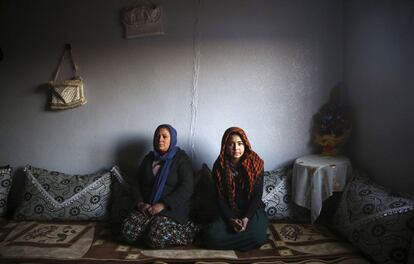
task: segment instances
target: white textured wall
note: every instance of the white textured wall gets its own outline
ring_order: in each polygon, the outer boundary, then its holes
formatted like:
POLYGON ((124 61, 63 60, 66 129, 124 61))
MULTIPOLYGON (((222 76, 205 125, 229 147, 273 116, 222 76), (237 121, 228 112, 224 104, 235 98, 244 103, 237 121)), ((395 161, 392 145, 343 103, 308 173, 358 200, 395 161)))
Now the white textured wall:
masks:
POLYGON ((414 158, 414 106, 412 102, 414 97, 414 1, 408 0, 380 0, 372 1, 368 0, 360 1, 353 0, 346 2, 346 58, 345 77, 349 93, 349 98, 353 112, 354 126, 352 144, 352 152, 355 164, 367 171, 370 176, 380 183, 396 191, 408 192, 414 194, 413 162, 414 158))
POLYGON ((11 164, 14 168, 28 164, 73 173, 87 173, 119 162, 125 171, 133 171, 145 153, 150 149, 153 130, 159 123, 169 122, 179 131, 179 145, 194 157, 195 168, 204 162, 211 166, 218 153, 221 136, 227 127, 237 125, 245 129, 256 151, 265 159, 266 169, 273 169, 311 151, 310 135, 311 118, 328 97, 330 89, 343 80, 343 1, 322 0, 264 1, 154 1, 164 7, 165 36, 124 40, 120 20, 120 9, 129 5, 134 1, 74 1, 9 1, 2 3, 1 39, 0 44, 5 57, 0 63, 0 86, 3 100, 0 106, 0 118, 2 125, 0 131, 0 164, 11 164), (88 103, 80 108, 59 112, 45 111, 46 99, 45 84, 51 77, 65 42, 72 43, 75 57, 85 82, 88 103))
POLYGON ((342 33, 342 7, 339 1, 225 1, 221 4, 206 0, 202 5, 202 12, 200 18, 201 38, 201 71, 199 85, 199 106, 196 139, 196 153, 201 153, 204 159, 212 162, 218 155, 222 133, 227 127, 235 125, 244 128, 257 152, 264 158, 267 169, 273 169, 302 155, 311 152, 310 137, 311 118, 328 96, 330 90, 342 80, 343 44, 342 33))

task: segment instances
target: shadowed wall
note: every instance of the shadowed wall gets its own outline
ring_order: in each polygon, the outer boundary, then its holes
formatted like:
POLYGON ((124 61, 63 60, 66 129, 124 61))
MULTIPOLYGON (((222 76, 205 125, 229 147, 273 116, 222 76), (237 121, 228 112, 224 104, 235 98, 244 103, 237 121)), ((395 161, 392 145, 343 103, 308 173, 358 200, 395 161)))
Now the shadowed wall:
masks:
MULTIPOLYGON (((0 63, 0 83, 3 99, 0 109, 2 128, 0 132, 0 163, 18 167, 28 164, 71 173, 86 173, 120 163, 124 170, 132 172, 146 152, 150 150, 153 131, 158 124, 168 122, 177 128, 179 135, 179 145, 192 156, 197 169, 203 161, 211 167, 218 153, 222 134, 228 126, 240 126, 245 129, 255 150, 264 158, 266 170, 274 169, 312 151, 310 140, 311 118, 328 98, 330 90, 343 80, 343 1, 320 0, 268 1, 154 1, 163 7, 165 35, 127 40, 123 38, 123 30, 120 21, 120 10, 134 3, 130 1, 60 1, 2 1, 1 42, 4 58, 0 63), (58 112, 45 111, 47 89, 45 84, 53 74, 63 47, 68 42, 72 44, 75 58, 84 81, 88 103, 80 108, 58 112)), ((66 69, 60 77, 70 77, 66 69)))
POLYGON ((408 0, 355 1, 345 1, 346 41, 346 56, 345 79, 349 92, 349 100, 353 115, 353 122, 352 155, 354 159, 354 165, 361 167, 378 182, 395 190, 407 192, 414 194, 414 180, 412 167, 414 160, 414 106, 412 102, 414 97, 414 1, 408 0))

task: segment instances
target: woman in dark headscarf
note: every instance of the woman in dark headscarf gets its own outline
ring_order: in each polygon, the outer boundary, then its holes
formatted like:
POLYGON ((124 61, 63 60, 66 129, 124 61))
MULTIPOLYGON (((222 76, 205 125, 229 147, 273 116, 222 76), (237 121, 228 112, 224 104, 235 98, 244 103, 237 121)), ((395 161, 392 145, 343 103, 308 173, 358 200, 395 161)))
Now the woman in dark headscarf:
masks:
POLYGON ((133 243, 142 241, 154 248, 161 248, 178 245, 185 245, 192 242, 199 227, 189 220, 190 201, 193 191, 193 171, 190 159, 185 152, 176 146, 177 142, 177 132, 172 126, 165 124, 157 127, 153 139, 154 150, 146 155, 140 166, 138 176, 137 204, 135 210, 123 221, 121 231, 123 238, 128 242, 133 243))
POLYGON ((264 164, 263 160, 253 151, 245 133, 241 128, 235 127, 231 127, 225 131, 222 140, 220 155, 215 162, 213 168, 213 178, 215 183, 217 200, 220 216, 217 220, 208 226, 204 233, 204 240, 207 247, 217 249, 232 249, 244 251, 258 247, 265 243, 267 239, 267 219, 264 209, 264 205, 262 201, 264 164))

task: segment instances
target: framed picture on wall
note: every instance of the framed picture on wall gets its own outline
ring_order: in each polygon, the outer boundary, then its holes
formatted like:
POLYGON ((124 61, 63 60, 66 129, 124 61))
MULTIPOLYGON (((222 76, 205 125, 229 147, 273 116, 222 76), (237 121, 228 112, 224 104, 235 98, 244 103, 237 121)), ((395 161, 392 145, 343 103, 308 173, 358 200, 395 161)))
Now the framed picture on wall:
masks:
POLYGON ((162 8, 158 6, 148 6, 142 5, 129 8, 123 10, 121 16, 123 26, 124 24, 125 38, 128 39, 150 36, 159 35, 164 35, 162 24, 162 8))

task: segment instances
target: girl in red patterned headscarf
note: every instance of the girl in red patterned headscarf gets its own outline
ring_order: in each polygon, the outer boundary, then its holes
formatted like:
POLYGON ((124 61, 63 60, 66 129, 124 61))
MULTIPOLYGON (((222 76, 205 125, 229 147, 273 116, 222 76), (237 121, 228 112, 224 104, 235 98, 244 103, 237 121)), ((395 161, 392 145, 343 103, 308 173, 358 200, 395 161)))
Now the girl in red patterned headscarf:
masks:
POLYGON ((264 161, 253 151, 245 132, 241 128, 235 127, 231 127, 225 131, 222 140, 220 153, 214 164, 213 171, 213 177, 216 189, 217 199, 220 215, 219 219, 210 225, 205 233, 205 240, 208 248, 225 249, 247 250, 258 247, 266 242, 267 217, 263 209, 264 207, 262 200, 264 161))

